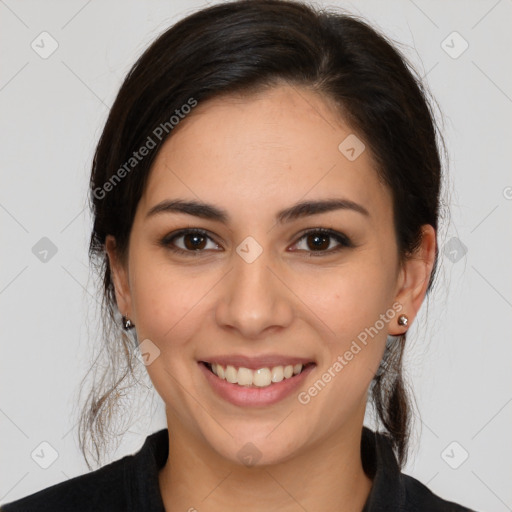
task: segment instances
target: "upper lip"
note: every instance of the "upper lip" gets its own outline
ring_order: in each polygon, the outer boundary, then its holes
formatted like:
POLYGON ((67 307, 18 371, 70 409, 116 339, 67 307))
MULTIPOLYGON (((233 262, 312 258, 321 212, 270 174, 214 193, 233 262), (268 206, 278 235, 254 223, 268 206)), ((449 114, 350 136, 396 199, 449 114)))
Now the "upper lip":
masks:
POLYGON ((255 370, 262 368, 271 368, 277 366, 283 366, 301 364, 314 363, 314 359, 308 358, 289 356, 274 354, 270 354, 268 355, 264 355, 251 357, 243 355, 222 355, 209 357, 199 360, 202 362, 213 364, 219 364, 225 367, 229 365, 236 367, 243 367, 255 370))

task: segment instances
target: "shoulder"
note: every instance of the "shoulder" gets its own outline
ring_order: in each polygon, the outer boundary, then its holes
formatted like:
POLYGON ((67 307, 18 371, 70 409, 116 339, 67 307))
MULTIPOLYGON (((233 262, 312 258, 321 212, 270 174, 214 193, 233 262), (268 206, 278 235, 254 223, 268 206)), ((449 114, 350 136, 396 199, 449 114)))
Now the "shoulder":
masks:
POLYGON ((15 501, 0 506, 0 512, 105 512, 120 512, 148 510, 162 512, 165 511, 159 489, 158 472, 168 458, 168 430, 163 429, 148 436, 140 450, 89 473, 67 480, 15 501))
POLYGON ((402 481, 402 486, 404 493, 404 502, 409 510, 417 512, 475 512, 475 511, 459 504, 445 500, 435 494, 428 488, 418 480, 408 475, 401 473, 400 477, 402 481))
POLYGON ((389 438, 386 434, 372 431, 364 426, 361 444, 361 451, 363 467, 368 476, 372 479, 372 487, 363 512, 385 512, 391 510, 399 512, 475 512, 475 511, 456 503, 445 500, 435 494, 425 485, 416 479, 401 472, 389 438))
POLYGON ((0 506, 0 512, 37 512, 52 511, 56 512, 67 511, 80 512, 94 510, 100 512, 110 512, 126 510, 125 469, 131 456, 127 456, 119 460, 86 474, 75 477, 47 488, 15 501, 0 506))

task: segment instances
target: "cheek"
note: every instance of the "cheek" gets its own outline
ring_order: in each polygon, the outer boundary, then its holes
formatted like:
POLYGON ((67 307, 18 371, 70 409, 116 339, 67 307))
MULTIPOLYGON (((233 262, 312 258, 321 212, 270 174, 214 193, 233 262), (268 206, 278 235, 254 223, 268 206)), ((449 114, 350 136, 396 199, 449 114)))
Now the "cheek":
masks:
MULTIPOLYGON (((321 363, 321 374, 325 375, 325 381, 332 382, 332 391, 338 390, 329 397, 325 394, 322 400, 337 400, 335 396, 360 397, 373 377, 382 357, 389 328, 392 322, 396 320, 396 313, 392 307, 394 287, 394 261, 391 255, 387 260, 383 252, 368 250, 353 259, 345 266, 341 266, 328 273, 301 278, 298 293, 311 308, 310 318, 324 342, 325 351, 321 363)), ((347 399, 345 403, 348 407, 351 401, 347 399)))
POLYGON ((364 410, 368 387, 378 368, 383 355, 387 334, 388 323, 380 316, 388 311, 390 319, 394 313, 385 299, 387 294, 386 288, 379 289, 379 285, 371 275, 350 273, 350 276, 341 277, 328 287, 324 288, 325 294, 316 296, 314 303, 319 305, 315 312, 320 320, 315 321, 317 333, 323 330, 322 341, 321 360, 315 377, 299 396, 299 403, 306 406, 300 411, 306 416, 322 418, 317 423, 318 428, 325 429, 338 428, 340 423, 364 410), (324 327, 324 323, 328 325, 328 330, 324 327))
MULTIPOLYGON (((136 325, 138 340, 142 343, 148 339, 155 344, 159 351, 158 355, 146 368, 154 387, 165 403, 181 416, 183 411, 179 404, 187 403, 190 383, 185 387, 179 383, 190 382, 190 361, 196 357, 193 341, 208 317, 205 308, 207 294, 214 284, 213 276, 204 275, 193 278, 187 272, 152 258, 138 258, 133 263, 132 301, 137 317, 136 325)), ((182 422, 188 423, 190 419, 186 414, 181 417, 182 422)))
POLYGON ((141 268, 133 282, 132 293, 132 299, 137 316, 137 332, 140 339, 150 338, 163 350, 168 350, 177 345, 184 345, 192 335, 194 330, 200 324, 201 312, 201 300, 212 286, 211 279, 204 277, 191 278, 187 273, 164 264, 153 265, 149 263, 141 268))
POLYGON ((363 329, 372 325, 379 319, 380 314, 385 312, 390 306, 393 299, 393 277, 392 267, 385 265, 376 258, 371 258, 366 255, 362 255, 353 259, 350 264, 334 267, 328 272, 302 273, 295 282, 293 288, 297 294, 317 317, 317 324, 323 323, 326 331, 339 340, 344 340, 355 335, 363 329))

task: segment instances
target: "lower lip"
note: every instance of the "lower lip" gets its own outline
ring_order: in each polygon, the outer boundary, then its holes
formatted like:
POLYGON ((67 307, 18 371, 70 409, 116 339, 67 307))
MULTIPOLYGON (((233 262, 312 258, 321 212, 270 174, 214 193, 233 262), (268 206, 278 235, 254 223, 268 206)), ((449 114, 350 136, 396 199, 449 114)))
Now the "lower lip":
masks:
POLYGON ((293 376, 278 383, 274 383, 266 387, 245 387, 230 383, 223 379, 221 379, 208 369, 205 364, 200 362, 199 366, 213 389, 219 396, 231 403, 238 406, 266 406, 274 404, 282 400, 293 393, 304 381, 316 365, 311 365, 306 368, 299 374, 293 376))

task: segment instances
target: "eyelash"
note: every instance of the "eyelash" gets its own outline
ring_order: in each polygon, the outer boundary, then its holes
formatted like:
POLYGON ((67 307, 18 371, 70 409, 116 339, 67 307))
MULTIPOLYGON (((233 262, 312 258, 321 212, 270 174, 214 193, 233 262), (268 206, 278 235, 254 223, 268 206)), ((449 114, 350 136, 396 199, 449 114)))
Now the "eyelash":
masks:
MULTIPOLYGON (((345 248, 352 248, 354 245, 349 238, 343 234, 333 230, 324 228, 313 228, 303 233, 294 245, 298 244, 303 239, 312 234, 318 234, 335 239, 340 245, 336 249, 313 251, 308 251, 310 256, 314 257, 333 254, 345 248)), ((208 234, 206 231, 196 228, 189 228, 167 235, 161 239, 160 244, 165 248, 173 252, 178 254, 195 256, 197 254, 205 251, 205 249, 197 250, 186 250, 173 246, 172 242, 176 239, 188 234, 197 234, 210 239, 215 243, 216 243, 208 234)))

